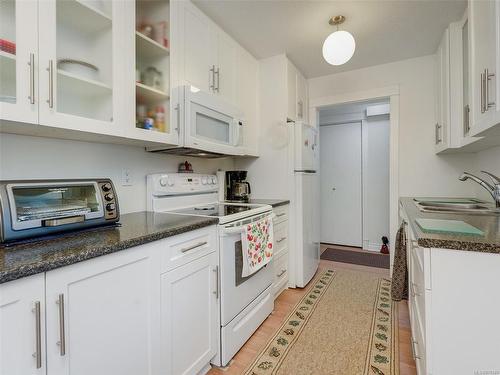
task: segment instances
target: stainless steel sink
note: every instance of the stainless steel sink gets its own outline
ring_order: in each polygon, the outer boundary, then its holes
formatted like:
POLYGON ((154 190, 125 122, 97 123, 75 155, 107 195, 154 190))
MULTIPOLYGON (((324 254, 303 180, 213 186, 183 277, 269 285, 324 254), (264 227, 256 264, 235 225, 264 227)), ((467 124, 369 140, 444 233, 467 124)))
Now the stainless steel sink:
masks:
POLYGON ((471 213, 493 215, 499 215, 500 211, 489 205, 483 201, 475 199, 414 199, 416 205, 419 210, 423 212, 450 213, 471 213))

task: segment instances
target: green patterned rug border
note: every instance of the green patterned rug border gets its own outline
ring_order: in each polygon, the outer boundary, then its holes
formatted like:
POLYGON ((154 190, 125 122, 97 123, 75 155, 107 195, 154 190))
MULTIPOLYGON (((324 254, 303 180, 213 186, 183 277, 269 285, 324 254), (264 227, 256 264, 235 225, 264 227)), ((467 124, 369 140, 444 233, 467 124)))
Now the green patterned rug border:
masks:
MULTIPOLYGON (((300 335, 327 290, 339 272, 329 269, 319 274, 313 281, 305 294, 293 308, 280 327, 265 347, 259 353, 254 361, 244 371, 243 375, 271 375, 276 374, 291 348, 300 335)), ((363 375, 399 375, 398 330, 398 315, 397 304, 390 299, 391 280, 384 278, 379 278, 377 286, 376 295, 374 299, 371 328, 366 351, 365 367, 363 375)))
POLYGON ((398 316, 397 303, 393 302, 390 295, 391 285, 391 280, 382 278, 378 282, 376 297, 374 303, 372 321, 370 333, 370 339, 368 344, 365 365, 364 375, 399 375, 399 354, 397 350, 399 343, 399 337, 398 316), (388 334, 390 329, 390 336, 388 334))
POLYGON ((246 375, 268 375, 273 374, 278 370, 281 363, 286 357, 289 350, 298 338, 325 292, 331 284, 336 274, 334 271, 329 269, 324 271, 314 279, 311 286, 299 302, 294 307, 277 332, 244 373, 246 375))

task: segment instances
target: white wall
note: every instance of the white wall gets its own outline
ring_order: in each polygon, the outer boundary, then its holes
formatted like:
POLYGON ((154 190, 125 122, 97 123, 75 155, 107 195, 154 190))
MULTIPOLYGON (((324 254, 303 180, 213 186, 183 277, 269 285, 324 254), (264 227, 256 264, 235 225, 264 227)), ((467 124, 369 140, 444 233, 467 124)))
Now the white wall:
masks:
MULTIPOLYGON (((480 152, 476 154, 476 159, 475 172, 478 177, 485 178, 490 182, 489 178, 480 172, 482 170, 492 173, 498 177, 500 177, 500 145, 480 152)), ((488 201, 492 201, 492 197, 485 189, 471 181, 465 182, 466 183, 473 184, 476 191, 477 197, 484 199, 488 201)))
MULTIPOLYGON (((112 179, 117 189, 121 213, 126 213, 146 210, 146 174, 161 172, 175 172, 179 163, 187 160, 185 158, 162 154, 147 153, 143 148, 118 145, 92 143, 15 135, 9 134, 0 134, 0 179, 25 179, 101 177, 108 177, 112 179), (132 172, 133 186, 121 186, 122 168, 128 168, 132 172)), ((214 173, 218 168, 225 169, 233 169, 233 160, 229 158, 223 159, 214 159, 188 158, 196 173, 214 173)))
POLYGON ((400 94, 399 143, 399 196, 468 196, 473 195, 475 191, 472 186, 461 182, 457 179, 463 170, 475 168, 475 154, 435 155, 433 142, 435 117, 434 78, 434 56, 425 56, 417 58, 386 64, 315 78, 309 80, 309 91, 310 99, 332 96, 352 92, 357 92, 398 85, 400 94))

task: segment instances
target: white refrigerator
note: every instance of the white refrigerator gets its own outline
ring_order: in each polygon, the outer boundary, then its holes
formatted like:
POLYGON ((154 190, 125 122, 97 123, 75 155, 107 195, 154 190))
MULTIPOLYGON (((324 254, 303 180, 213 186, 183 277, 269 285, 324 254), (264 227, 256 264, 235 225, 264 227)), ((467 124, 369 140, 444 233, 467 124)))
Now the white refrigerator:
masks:
POLYGON ((296 258, 296 283, 298 287, 305 287, 317 271, 319 263, 320 247, 320 198, 319 175, 319 146, 318 133, 315 128, 297 121, 294 125, 294 158, 295 210, 296 258))

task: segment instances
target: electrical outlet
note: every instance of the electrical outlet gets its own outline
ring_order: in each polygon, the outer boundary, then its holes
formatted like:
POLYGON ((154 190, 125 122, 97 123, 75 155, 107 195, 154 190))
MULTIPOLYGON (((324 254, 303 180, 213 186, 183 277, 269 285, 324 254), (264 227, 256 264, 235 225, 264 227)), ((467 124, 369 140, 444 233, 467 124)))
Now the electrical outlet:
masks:
POLYGON ((128 169, 124 168, 123 170, 122 168, 122 180, 121 185, 124 186, 132 186, 133 184, 133 179, 131 171, 128 169))

